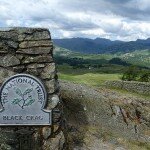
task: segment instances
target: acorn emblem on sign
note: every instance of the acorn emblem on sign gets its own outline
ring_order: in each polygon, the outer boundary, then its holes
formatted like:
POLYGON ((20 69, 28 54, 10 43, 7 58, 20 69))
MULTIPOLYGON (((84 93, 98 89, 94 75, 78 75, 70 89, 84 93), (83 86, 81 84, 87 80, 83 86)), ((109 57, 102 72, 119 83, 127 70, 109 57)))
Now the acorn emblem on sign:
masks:
POLYGON ((20 89, 17 88, 15 91, 16 93, 20 98, 15 98, 12 102, 13 105, 17 105, 23 109, 24 109, 25 105, 26 106, 32 105, 35 101, 35 99, 33 99, 31 94, 30 93, 34 90, 32 89, 28 89, 24 92, 22 93, 20 89))

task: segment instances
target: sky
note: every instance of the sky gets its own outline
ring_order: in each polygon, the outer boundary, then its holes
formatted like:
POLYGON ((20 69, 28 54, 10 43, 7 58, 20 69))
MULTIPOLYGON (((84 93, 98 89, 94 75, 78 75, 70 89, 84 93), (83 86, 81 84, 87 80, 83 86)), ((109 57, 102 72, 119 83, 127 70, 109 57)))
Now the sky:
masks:
POLYGON ((13 26, 21 27, 42 27, 47 28, 50 30, 52 38, 69 38, 76 37, 93 38, 91 39, 100 38, 105 38, 113 40, 133 41, 137 39, 145 39, 150 37, 150 0, 0 0, 0 27, 15 27, 13 26))

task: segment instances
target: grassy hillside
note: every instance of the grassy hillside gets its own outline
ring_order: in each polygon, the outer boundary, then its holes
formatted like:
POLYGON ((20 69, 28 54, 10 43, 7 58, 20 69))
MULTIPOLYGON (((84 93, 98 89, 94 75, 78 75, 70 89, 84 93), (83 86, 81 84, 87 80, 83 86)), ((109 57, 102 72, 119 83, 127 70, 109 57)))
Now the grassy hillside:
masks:
POLYGON ((150 67, 150 50, 147 49, 147 50, 140 51, 140 50, 129 53, 125 53, 124 55, 124 53, 108 54, 84 54, 76 52, 70 51, 70 50, 58 47, 55 47, 54 53, 55 57, 72 58, 87 60, 95 61, 96 59, 97 63, 101 64, 100 62, 104 63, 103 62, 107 63, 110 60, 114 58, 119 58, 124 61, 131 64, 140 66, 145 67, 150 67))
POLYGON ((141 51, 135 51, 131 53, 128 53, 120 55, 119 58, 120 58, 126 61, 127 62, 128 62, 135 65, 143 66, 150 67, 150 50, 145 50, 141 51))
MULTIPOLYGON (((112 80, 120 80, 124 72, 127 70, 130 65, 137 65, 143 67, 149 67, 150 65, 150 55, 149 50, 139 51, 135 51, 131 53, 121 54, 123 53, 111 54, 97 54, 99 55, 91 54, 84 54, 76 52, 71 51, 63 48, 57 47, 56 47, 54 51, 54 55, 58 70, 59 79, 71 81, 78 83, 82 83, 93 86, 99 86, 103 85, 105 81, 112 80)), ((140 70, 148 70, 150 69, 146 69, 142 68, 140 70)))

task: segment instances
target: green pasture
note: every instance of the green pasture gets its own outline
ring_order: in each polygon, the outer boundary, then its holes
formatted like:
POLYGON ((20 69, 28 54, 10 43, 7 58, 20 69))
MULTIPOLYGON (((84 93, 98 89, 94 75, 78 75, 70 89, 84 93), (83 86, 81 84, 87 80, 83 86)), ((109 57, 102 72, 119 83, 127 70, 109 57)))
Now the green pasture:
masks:
POLYGON ((99 86, 103 85, 105 81, 112 80, 119 80, 121 76, 120 74, 106 74, 102 73, 104 74, 96 73, 87 73, 79 75, 73 74, 68 74, 60 73, 58 74, 60 79, 69 81, 77 83, 81 83, 86 84, 92 86, 99 86))

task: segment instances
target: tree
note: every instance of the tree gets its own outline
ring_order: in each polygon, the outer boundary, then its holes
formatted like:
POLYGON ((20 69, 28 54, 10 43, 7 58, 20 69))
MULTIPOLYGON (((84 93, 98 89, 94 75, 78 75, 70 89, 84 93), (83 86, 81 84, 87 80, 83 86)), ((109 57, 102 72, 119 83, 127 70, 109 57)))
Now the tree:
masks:
POLYGON ((141 74, 140 77, 139 81, 144 82, 150 82, 150 73, 149 72, 145 72, 141 74))
POLYGON ((139 71, 138 67, 134 66, 129 66, 127 70, 125 72, 122 77, 122 80, 132 81, 136 81, 137 80, 139 75, 139 71))

